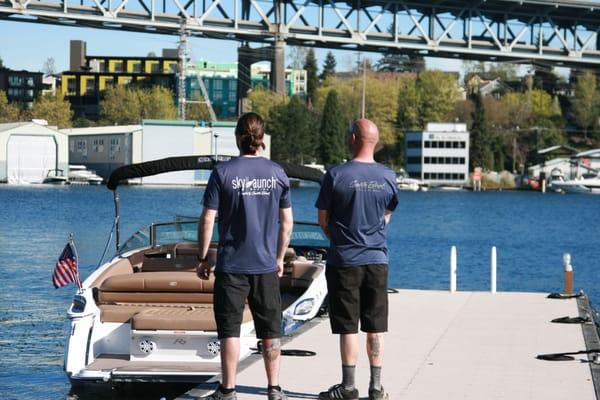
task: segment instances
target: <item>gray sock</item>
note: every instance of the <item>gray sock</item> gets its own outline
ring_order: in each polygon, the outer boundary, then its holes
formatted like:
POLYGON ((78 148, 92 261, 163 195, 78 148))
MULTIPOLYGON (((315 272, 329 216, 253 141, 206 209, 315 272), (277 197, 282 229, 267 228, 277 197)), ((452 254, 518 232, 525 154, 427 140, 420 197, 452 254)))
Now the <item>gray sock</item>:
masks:
POLYGON ((355 387, 355 371, 356 367, 354 366, 355 365, 351 366, 342 365, 342 385, 344 389, 349 391, 354 389, 355 387))
POLYGON ((371 366, 370 369, 371 375, 369 387, 376 390, 381 390, 381 371, 382 367, 380 365, 379 367, 375 366, 371 366))

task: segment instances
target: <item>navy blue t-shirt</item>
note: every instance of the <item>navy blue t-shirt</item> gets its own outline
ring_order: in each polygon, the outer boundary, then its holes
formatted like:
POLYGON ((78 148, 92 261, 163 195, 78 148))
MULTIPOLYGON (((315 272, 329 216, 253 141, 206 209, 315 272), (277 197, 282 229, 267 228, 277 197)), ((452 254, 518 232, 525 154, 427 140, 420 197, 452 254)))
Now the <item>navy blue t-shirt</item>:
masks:
POLYGON ((339 267, 372 264, 387 264, 386 226, 384 218, 385 209, 393 211, 398 204, 397 195, 396 177, 393 171, 381 164, 351 161, 331 168, 325 175, 318 198, 315 205, 319 209, 328 211, 329 217, 329 228, 331 235, 331 242, 326 263, 339 267))
POLYGON ((291 207, 289 180, 281 166, 263 157, 239 157, 216 165, 211 174, 204 196, 203 203, 205 207, 218 211, 219 244, 217 254, 216 271, 245 274, 261 274, 277 271, 276 257, 279 227, 279 210, 291 207))

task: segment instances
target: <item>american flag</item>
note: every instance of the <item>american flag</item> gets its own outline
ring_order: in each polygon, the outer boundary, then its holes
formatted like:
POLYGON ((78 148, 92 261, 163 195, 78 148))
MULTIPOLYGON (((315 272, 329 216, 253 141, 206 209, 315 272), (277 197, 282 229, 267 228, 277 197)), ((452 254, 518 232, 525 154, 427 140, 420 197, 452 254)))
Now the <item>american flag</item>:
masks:
POLYGON ((81 287, 81 283, 78 270, 78 263, 77 254, 74 243, 71 239, 65 247, 58 260, 55 267, 52 278, 52 281, 55 288, 59 288, 65 286, 74 281, 80 289, 81 287))

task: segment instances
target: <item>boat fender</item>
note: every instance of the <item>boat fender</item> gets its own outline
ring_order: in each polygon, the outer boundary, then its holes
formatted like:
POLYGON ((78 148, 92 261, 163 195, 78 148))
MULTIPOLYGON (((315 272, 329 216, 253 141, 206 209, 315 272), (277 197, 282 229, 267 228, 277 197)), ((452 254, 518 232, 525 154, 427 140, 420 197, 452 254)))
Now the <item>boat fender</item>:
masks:
MULTIPOLYGON (((281 349, 281 356, 307 357, 316 356, 317 353, 313 351, 297 349, 281 349)), ((256 348, 250 348, 250 350, 254 351, 254 354, 262 354, 263 348, 262 341, 258 340, 256 348)))
POLYGON ((590 316, 582 317, 572 317, 566 316, 564 317, 556 318, 550 321, 554 323, 574 324, 587 323, 591 321, 589 317, 590 316))
POLYGON ((598 353, 600 353, 600 349, 592 349, 586 350, 573 352, 555 353, 543 354, 537 355, 536 358, 540 360, 553 361, 571 361, 575 359, 575 358, 571 356, 575 355, 592 354, 592 360, 597 358, 598 353))
POLYGON ((582 297, 585 295, 581 292, 575 294, 571 294, 551 293, 547 296, 547 298, 552 299, 569 299, 582 297))

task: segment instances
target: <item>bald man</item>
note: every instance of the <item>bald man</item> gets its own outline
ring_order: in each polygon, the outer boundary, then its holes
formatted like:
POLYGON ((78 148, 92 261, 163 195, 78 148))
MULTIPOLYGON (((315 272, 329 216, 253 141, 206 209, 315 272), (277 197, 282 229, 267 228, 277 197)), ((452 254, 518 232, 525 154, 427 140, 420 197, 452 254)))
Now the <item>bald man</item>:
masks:
POLYGON ((388 329, 388 299, 387 295, 388 261, 386 241, 386 227, 397 204, 397 191, 395 173, 383 165, 375 162, 374 155, 379 136, 377 125, 366 119, 359 119, 352 124, 348 137, 352 160, 329 169, 324 178, 317 202, 319 224, 331 241, 327 259, 326 275, 329 295, 329 313, 332 332, 340 335, 340 345, 342 368, 342 382, 319 394, 319 399, 359 399, 359 392, 355 385, 355 373, 359 347, 359 320, 361 330, 367 334, 367 352, 370 364, 371 377, 369 387, 369 400, 389 399, 381 383, 381 372, 383 360, 383 334, 388 329))

